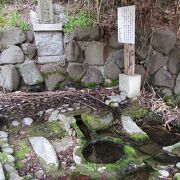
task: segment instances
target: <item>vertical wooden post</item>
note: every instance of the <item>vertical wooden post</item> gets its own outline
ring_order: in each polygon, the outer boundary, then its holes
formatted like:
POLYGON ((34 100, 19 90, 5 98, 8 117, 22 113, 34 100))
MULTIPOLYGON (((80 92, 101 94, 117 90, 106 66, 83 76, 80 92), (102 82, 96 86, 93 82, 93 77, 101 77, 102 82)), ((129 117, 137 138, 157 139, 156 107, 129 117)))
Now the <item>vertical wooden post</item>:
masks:
POLYGON ((135 71, 135 45, 131 44, 124 44, 124 73, 128 75, 134 75, 135 71))

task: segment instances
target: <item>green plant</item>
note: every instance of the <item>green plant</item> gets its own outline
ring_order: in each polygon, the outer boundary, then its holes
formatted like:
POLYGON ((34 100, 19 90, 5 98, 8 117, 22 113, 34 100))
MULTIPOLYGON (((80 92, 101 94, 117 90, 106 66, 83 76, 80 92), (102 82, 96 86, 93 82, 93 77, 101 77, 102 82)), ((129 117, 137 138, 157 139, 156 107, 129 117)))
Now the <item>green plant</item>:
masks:
POLYGON ((68 19, 68 21, 65 25, 65 32, 68 33, 72 32, 75 27, 86 28, 92 27, 94 25, 95 17, 94 13, 87 11, 81 11, 80 15, 78 16, 80 17, 74 17, 70 16, 68 19))
POLYGON ((0 152, 0 161, 3 165, 4 164, 7 162, 8 158, 6 153, 2 152, 0 152))
POLYGON ((19 26, 22 30, 27 31, 30 29, 30 26, 27 22, 23 21, 22 21, 19 26))

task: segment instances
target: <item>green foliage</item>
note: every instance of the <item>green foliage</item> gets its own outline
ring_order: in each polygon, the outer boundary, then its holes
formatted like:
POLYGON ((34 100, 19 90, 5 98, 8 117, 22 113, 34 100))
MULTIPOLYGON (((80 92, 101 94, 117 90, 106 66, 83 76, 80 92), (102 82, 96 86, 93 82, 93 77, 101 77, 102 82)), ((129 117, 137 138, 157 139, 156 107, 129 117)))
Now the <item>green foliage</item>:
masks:
POLYGON ((80 17, 71 17, 73 16, 68 17, 68 21, 65 25, 65 32, 68 33, 72 32, 73 31, 75 27, 85 28, 89 28, 93 26, 95 19, 96 19, 95 14, 89 11, 81 11, 80 15, 78 16, 80 17))
POLYGON ((7 162, 8 158, 6 153, 2 152, 0 152, 0 161, 3 165, 4 164, 7 162))
POLYGON ((119 80, 114 80, 108 81, 106 80, 103 85, 105 87, 110 87, 117 86, 119 84, 119 80))
POLYGON ((136 156, 136 152, 134 148, 130 146, 126 145, 125 147, 124 145, 124 151, 127 156, 128 154, 128 157, 135 156, 136 156))
POLYGON ((15 165, 17 170, 23 169, 25 165, 24 164, 22 161, 17 161, 15 165))
POLYGON ((149 139, 148 135, 140 133, 137 133, 133 134, 130 136, 133 140, 138 141, 144 141, 148 139, 149 139))

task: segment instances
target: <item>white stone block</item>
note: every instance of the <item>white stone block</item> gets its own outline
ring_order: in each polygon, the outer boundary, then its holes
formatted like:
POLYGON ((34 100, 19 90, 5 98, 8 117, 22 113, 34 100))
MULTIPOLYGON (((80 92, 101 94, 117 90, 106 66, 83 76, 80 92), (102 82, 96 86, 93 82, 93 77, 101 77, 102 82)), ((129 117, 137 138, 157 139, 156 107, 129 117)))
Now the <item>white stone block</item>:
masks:
POLYGON ((124 74, 119 74, 119 87, 120 91, 123 91, 127 93, 127 97, 132 98, 134 98, 138 96, 139 95, 140 95, 141 79, 141 75, 136 74, 132 76, 124 74))
POLYGON ((43 31, 47 32, 58 31, 62 31, 62 24, 60 23, 56 24, 33 24, 33 29, 36 33, 38 31, 43 32, 43 31))

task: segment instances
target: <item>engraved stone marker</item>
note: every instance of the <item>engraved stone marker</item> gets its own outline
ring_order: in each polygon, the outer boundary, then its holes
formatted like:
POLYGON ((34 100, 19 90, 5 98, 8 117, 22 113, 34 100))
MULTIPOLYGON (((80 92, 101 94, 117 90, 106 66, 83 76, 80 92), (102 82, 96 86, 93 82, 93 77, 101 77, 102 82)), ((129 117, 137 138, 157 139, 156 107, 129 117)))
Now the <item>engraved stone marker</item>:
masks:
POLYGON ((38 0, 38 7, 39 19, 40 23, 45 24, 49 24, 53 23, 53 11, 52 0, 38 0))

